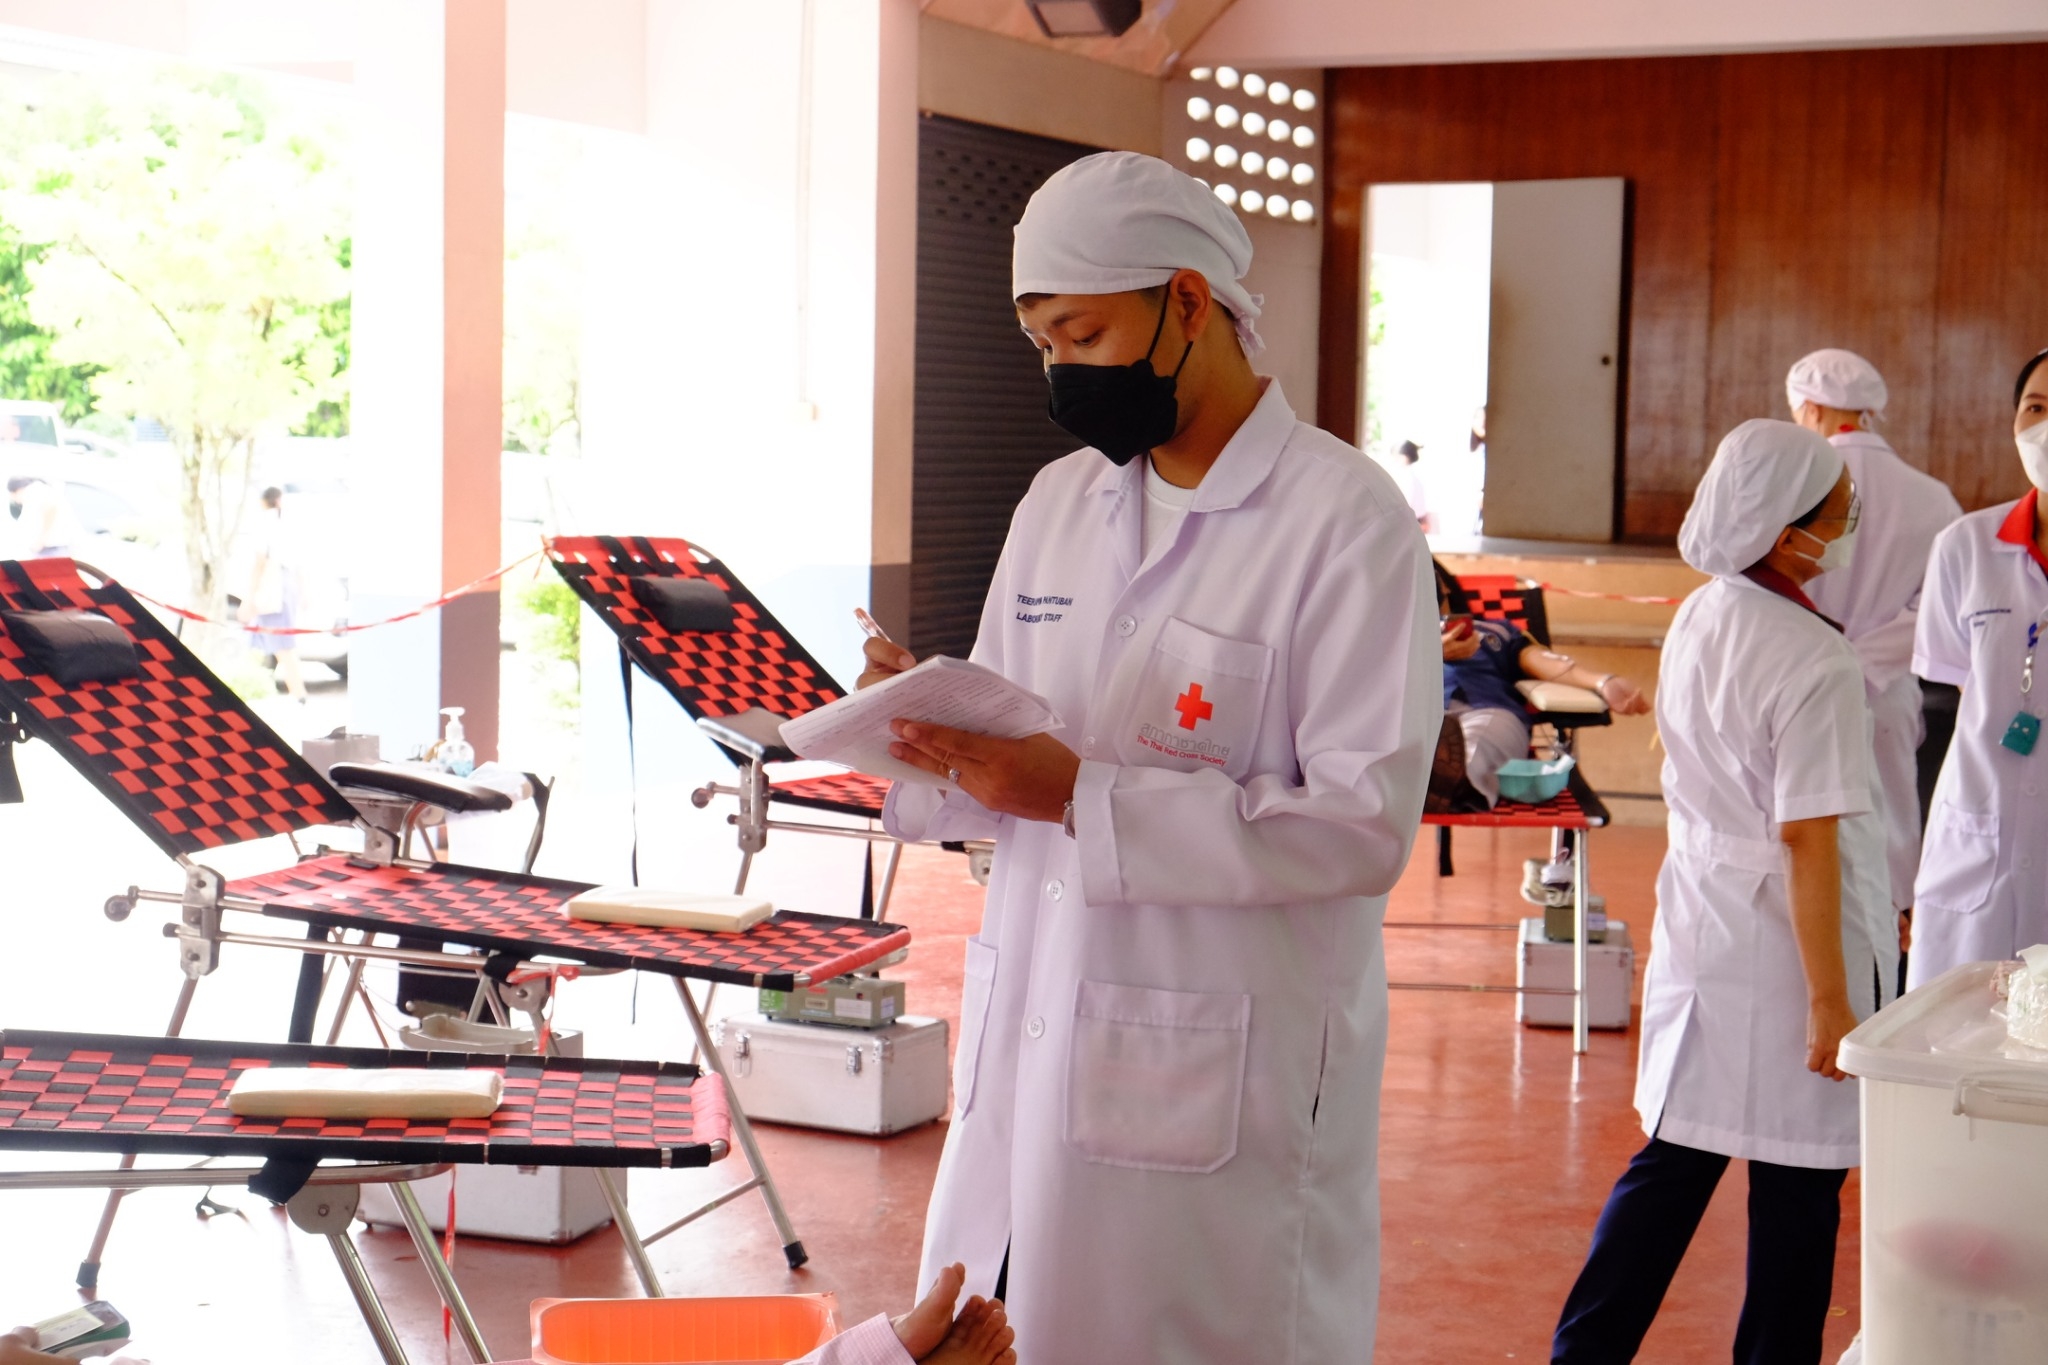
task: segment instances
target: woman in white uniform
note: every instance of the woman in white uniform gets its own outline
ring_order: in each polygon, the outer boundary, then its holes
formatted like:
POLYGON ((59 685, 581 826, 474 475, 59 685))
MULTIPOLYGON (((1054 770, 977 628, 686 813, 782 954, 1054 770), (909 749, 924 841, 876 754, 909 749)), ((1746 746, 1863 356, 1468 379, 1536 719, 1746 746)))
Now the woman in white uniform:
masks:
POLYGON ((1885 824, 1892 905, 1903 915, 1912 908, 1922 835, 1916 755, 1924 734, 1921 689, 1911 667, 1916 615, 1934 539, 1963 513, 1946 484, 1906 463, 1873 427, 1886 405, 1889 391, 1880 373, 1862 356, 1844 349, 1824 349, 1805 356, 1792 367, 1785 383, 1795 422, 1827 438, 1843 458, 1863 506, 1857 554, 1850 567, 1822 574, 1807 589, 1819 611, 1840 623, 1863 668, 1867 699, 1872 711, 1880 804, 1885 824))
MULTIPOLYGON (((1377 1127, 1387 1008, 1380 920, 1415 838, 1443 703, 1433 575, 1422 533, 1389 476, 1357 450, 1296 419, 1277 383, 1252 371, 1258 303, 1241 285, 1252 247, 1234 213, 1198 182, 1151 157, 1107 152, 1062 169, 1033 197, 1015 234, 1014 289, 1021 324, 1045 354, 1052 417, 1088 446, 1045 467, 1018 508, 989 593, 973 658, 1048 699, 1065 725, 1054 734, 1011 742, 899 721, 900 754, 948 784, 896 786, 884 819, 904 839, 996 839, 984 921, 968 944, 952 1121, 926 1227, 922 1280, 962 1260, 970 1291, 1004 1298, 1024 1360, 1307 1365, 1371 1357, 1378 1280, 1377 1127)), ((911 662, 898 647, 871 640, 865 686, 911 662)))
POLYGON ((1936 541, 1918 622, 1913 668, 1924 678, 1962 687, 1956 733, 1935 788, 1916 891, 1915 937, 1907 984, 1918 985, 1961 963, 2012 958, 2022 948, 2048 940, 2048 742, 2038 742, 2048 694, 2048 654, 2039 648, 2048 630, 2048 524, 2041 516, 2042 489, 2048 489, 2048 350, 2028 361, 2015 387, 2014 431, 2023 469, 2033 487, 2019 500, 1969 514, 1936 541))
POLYGON ((1897 967, 1881 820, 1873 813, 1870 721, 1858 659, 1838 629, 1816 611, 1801 586, 1848 559, 1859 515, 1841 455, 1818 436, 1785 422, 1748 421, 1723 440, 1686 516, 1678 543, 1687 563, 1713 577, 1681 606, 1666 643, 1656 713, 1667 755, 1661 780, 1669 812, 1669 848, 1658 879, 1658 909, 1645 981, 1636 1105, 1649 1141, 1614 1188, 1554 1336, 1552 1361, 1603 1364, 1632 1360, 1730 1158, 1750 1162, 1748 1289, 1733 1349, 1737 1365, 1801 1365, 1818 1361, 1829 1302, 1842 1181, 1859 1156, 1858 1097, 1835 1062, 1839 1040, 1883 1003, 1897 967))

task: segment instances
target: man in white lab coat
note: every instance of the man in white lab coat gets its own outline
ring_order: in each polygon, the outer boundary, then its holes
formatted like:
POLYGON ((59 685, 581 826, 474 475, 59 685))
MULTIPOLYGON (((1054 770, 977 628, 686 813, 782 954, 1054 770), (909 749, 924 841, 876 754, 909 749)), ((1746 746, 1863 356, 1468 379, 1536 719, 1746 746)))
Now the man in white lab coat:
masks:
POLYGON ((1645 981, 1636 1105, 1649 1140, 1612 1191, 1553 1339, 1552 1362, 1599 1365, 1632 1360, 1730 1158, 1749 1161, 1748 1285, 1733 1352, 1737 1365, 1815 1365, 1829 1305, 1842 1182, 1859 1158, 1858 1094, 1836 1064, 1840 1040, 1891 996, 1897 961, 1881 822, 1874 812, 1870 721, 1858 659, 1841 632, 1815 609, 1802 586, 1851 561, 1860 513, 1840 452, 1789 422, 1747 421, 1723 440, 1679 533, 1685 561, 1713 578, 1681 606, 1666 642, 1655 712, 1666 751, 1662 785, 1669 812, 1669 848, 1658 879, 1658 911, 1645 981))
POLYGON ((1809 596, 1822 613, 1840 623, 1861 664, 1873 720, 1879 803, 1885 824, 1892 905, 1903 915, 1911 910, 1920 856, 1922 826, 1918 789, 1917 751, 1924 736, 1921 689, 1911 667, 1916 620, 1924 578, 1935 538, 1963 512, 1947 485, 1906 463, 1873 427, 1887 405, 1888 389, 1880 373, 1862 356, 1844 349, 1823 349, 1801 358, 1787 374, 1787 397, 1796 423, 1828 439, 1841 455, 1862 502, 1859 549, 1851 566, 1823 574, 1808 585, 1809 596))
MULTIPOLYGON (((971 1291, 1005 1297, 1022 1360, 1319 1365, 1370 1358, 1378 1282, 1377 1124, 1387 1009, 1380 920, 1414 840, 1443 707, 1433 576, 1423 536, 1391 479, 1359 451, 1296 419, 1277 383, 1252 371, 1259 302, 1242 288, 1251 243, 1232 212, 1197 182, 1151 157, 1108 152, 1066 167, 1035 195, 1015 233, 1014 289, 1020 323, 1045 354, 1052 416, 1088 446, 1044 468, 1018 509, 985 606, 974 658, 1049 700, 1064 728, 1026 741, 997 740, 900 721, 898 754, 947 782, 893 790, 885 822, 901 838, 997 840, 983 929, 968 942, 953 1118, 926 1228, 923 1277, 964 1260, 971 1291)), ((900 648, 871 640, 865 686, 910 664, 900 648)))

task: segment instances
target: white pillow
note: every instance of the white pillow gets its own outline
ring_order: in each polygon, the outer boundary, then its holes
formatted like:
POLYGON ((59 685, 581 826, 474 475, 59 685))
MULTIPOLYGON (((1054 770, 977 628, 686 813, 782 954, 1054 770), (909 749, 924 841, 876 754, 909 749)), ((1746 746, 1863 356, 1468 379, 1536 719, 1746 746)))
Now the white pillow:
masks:
POLYGON ((621 886, 599 886, 569 899, 565 908, 569 917, 590 922, 735 933, 750 929, 775 913, 769 901, 736 895, 621 886))
POLYGON ((403 1069, 273 1068, 254 1068, 239 1075, 229 1093, 230 1112, 243 1117, 357 1119, 376 1118, 439 1119, 489 1117, 502 1101, 502 1075, 495 1071, 403 1069))
POLYGON ((1609 708, 1605 701, 1594 691, 1563 683, 1524 679, 1516 683, 1517 689, 1536 710, 1547 712, 1597 714, 1608 712, 1609 708))

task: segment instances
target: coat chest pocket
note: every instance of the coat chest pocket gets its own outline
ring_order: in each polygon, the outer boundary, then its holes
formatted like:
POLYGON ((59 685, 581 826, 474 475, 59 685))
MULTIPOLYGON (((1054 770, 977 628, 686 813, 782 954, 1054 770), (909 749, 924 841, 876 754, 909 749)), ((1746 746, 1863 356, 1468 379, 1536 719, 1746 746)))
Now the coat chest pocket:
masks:
POLYGON ((1975 913, 1989 902, 1998 862, 2000 820, 1997 812, 1981 813, 1966 812, 1945 801, 1937 801, 1929 819, 1915 892, 1915 903, 1951 913, 1975 913))
POLYGON ((962 1118, 970 1112, 974 1098, 980 1057, 993 990, 999 951, 978 936, 966 938, 961 1011, 961 1025, 954 1066, 954 1118, 962 1118))
POLYGON ((1106 1165, 1189 1173, 1214 1172, 1236 1153, 1246 1065, 1251 997, 1245 994, 1176 992, 1083 980, 1078 989, 1068 1063, 1065 1124, 1067 1145, 1087 1160, 1106 1165))
POLYGON ((1248 772, 1276 653, 1270 646, 1216 635, 1169 617, 1144 664, 1118 743, 1119 760, 1127 764, 1191 771, 1215 768, 1237 781, 1248 772))

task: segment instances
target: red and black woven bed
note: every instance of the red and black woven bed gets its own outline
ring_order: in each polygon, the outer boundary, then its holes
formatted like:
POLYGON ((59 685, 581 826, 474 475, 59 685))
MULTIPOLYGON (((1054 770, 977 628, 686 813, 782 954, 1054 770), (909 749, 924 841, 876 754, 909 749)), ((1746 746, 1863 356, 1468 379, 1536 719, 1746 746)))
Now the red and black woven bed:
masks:
MULTIPOLYGON (((854 971, 908 947, 908 929, 871 920, 784 911, 741 935, 583 923, 567 917, 563 904, 587 884, 397 858, 390 834, 371 829, 339 790, 279 737, 124 588, 65 559, 0 562, 0 608, 13 613, 89 612, 118 628, 135 650, 132 673, 64 684, 0 623, 0 799, 20 797, 9 750, 26 737, 46 741, 183 869, 178 892, 117 894, 109 912, 124 917, 138 899, 173 903, 181 913, 167 931, 177 942, 186 979, 174 1017, 181 1018, 195 982, 212 971, 224 944, 286 946, 285 940, 224 929, 223 912, 247 912, 306 925, 300 999, 291 1024, 294 1042, 309 1041, 329 955, 359 964, 378 955, 505 983, 522 963, 541 958, 593 968, 642 970, 673 977, 695 1042, 714 1069, 720 1064, 684 977, 788 990, 854 971), (322 853, 271 873, 226 882, 192 860, 222 846, 349 824, 364 830, 363 854, 322 853), (374 942, 379 935, 401 939, 398 949, 374 942)), ((729 1112, 734 1139, 745 1151, 794 1266, 805 1256, 737 1104, 729 1112)), ((402 793, 425 780, 412 774, 391 779, 402 793)), ((793 685, 802 670, 793 665, 781 677, 793 685)))

